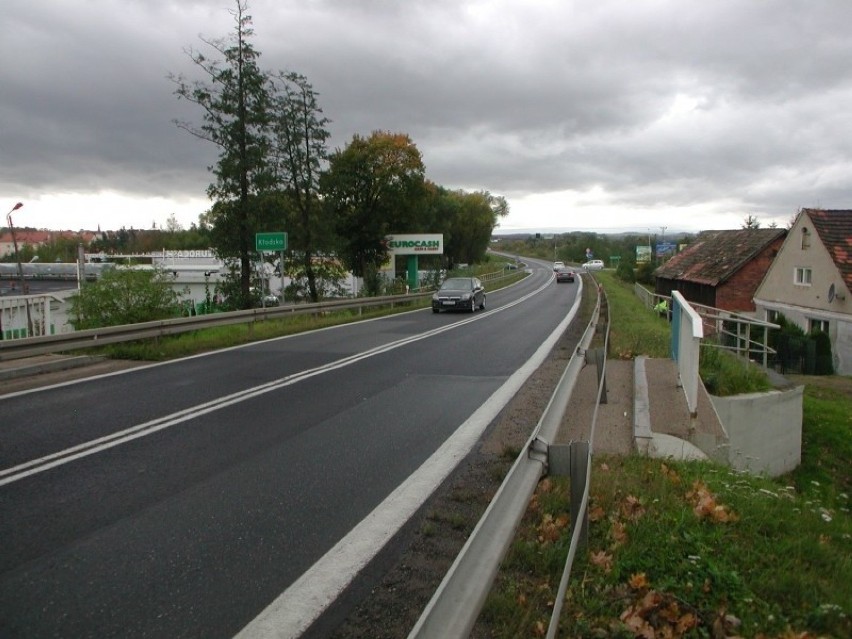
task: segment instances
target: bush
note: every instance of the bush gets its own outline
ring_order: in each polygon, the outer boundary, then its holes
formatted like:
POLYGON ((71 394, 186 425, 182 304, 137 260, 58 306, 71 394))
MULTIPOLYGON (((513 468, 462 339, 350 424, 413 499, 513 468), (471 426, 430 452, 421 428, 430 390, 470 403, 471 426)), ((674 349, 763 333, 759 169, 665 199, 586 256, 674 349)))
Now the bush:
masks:
POLYGON ((79 293, 71 297, 70 323, 78 330, 144 322, 170 318, 179 315, 181 311, 180 296, 173 288, 171 279, 161 270, 134 270, 112 269, 105 272, 100 279, 95 282, 84 285, 79 293))
POLYGON ((620 262, 616 270, 616 275, 621 281, 632 284, 636 282, 636 274, 633 265, 629 263, 620 262))
POLYGON ((718 396, 729 396, 743 393, 762 392, 769 390, 770 386, 767 376, 762 370, 744 358, 740 358, 720 348, 714 347, 706 347, 701 350, 700 357, 700 375, 708 391, 712 394, 718 396))
POLYGON ((814 373, 817 375, 833 375, 834 371, 830 337, 824 331, 815 331, 810 337, 813 341, 815 345, 815 358, 814 373))
POLYGON ((653 273, 656 267, 652 262, 644 262, 639 265, 636 270, 636 281, 648 285, 654 285, 654 279, 653 273))

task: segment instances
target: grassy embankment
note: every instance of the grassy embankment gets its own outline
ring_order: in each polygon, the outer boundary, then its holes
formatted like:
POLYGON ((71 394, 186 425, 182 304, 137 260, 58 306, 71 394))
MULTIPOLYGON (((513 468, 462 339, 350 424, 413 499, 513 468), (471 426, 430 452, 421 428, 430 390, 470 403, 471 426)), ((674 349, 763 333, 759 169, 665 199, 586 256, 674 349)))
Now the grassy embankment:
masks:
MULTIPOLYGON (((711 463, 678 463, 637 457, 596 457, 593 462, 588 549, 577 554, 560 622, 559 637, 852 637, 852 524, 849 509, 852 409, 852 378, 802 378, 805 388, 802 463, 795 471, 779 479, 752 477, 711 463)), ((569 543, 567 481, 556 478, 542 480, 483 614, 495 637, 545 636, 569 543)), ((604 273, 601 279, 610 303, 612 356, 629 358, 639 354, 666 356, 669 325, 642 306, 630 288, 604 273)))

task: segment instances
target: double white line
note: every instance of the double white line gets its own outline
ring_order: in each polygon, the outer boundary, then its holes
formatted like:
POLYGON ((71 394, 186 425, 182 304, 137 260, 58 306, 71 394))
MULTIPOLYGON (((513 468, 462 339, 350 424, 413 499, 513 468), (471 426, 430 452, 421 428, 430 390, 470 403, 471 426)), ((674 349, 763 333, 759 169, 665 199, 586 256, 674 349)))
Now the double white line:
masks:
POLYGON ((350 365, 357 362, 454 329, 491 314, 505 310, 524 301, 544 288, 540 288, 509 304, 476 316, 393 342, 310 369, 225 396, 86 442, 0 471, 0 487, 45 471, 146 436, 230 406, 297 383, 314 376, 350 365))

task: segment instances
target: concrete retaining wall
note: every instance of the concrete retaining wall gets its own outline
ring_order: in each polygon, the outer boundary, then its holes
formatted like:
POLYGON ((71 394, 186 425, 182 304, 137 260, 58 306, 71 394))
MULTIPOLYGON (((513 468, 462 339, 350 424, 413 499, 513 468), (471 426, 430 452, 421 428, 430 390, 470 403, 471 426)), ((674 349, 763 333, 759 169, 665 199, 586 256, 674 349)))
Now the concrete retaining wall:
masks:
POLYGON ((747 394, 730 397, 709 397, 728 435, 727 452, 727 462, 734 469, 775 477, 795 469, 801 461, 802 405, 804 387, 800 386, 789 390, 747 394))

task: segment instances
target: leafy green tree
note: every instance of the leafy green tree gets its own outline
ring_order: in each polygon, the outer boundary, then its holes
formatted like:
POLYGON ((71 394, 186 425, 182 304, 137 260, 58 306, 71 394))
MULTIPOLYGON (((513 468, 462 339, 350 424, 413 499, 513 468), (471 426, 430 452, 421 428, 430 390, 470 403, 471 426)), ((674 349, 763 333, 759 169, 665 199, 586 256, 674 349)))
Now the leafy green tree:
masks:
POLYGON ((95 282, 86 284, 79 293, 71 297, 70 322, 77 330, 127 324, 131 324, 174 317, 180 313, 180 296, 173 288, 171 278, 161 270, 127 270, 115 268, 105 271, 101 278, 95 282))
POLYGON ((330 121, 322 115, 314 89, 303 75, 283 72, 271 79, 273 90, 274 108, 272 126, 273 138, 272 149, 276 183, 285 190, 289 197, 296 215, 290 218, 288 229, 288 238, 291 248, 297 251, 302 261, 301 269, 306 280, 309 297, 312 301, 318 301, 321 293, 317 285, 317 275, 314 268, 314 249, 320 244, 320 238, 329 237, 329 233, 323 233, 323 209, 319 196, 320 174, 328 156, 326 144, 329 134, 326 127, 330 121))
POLYGON ((337 151, 330 156, 328 169, 321 178, 321 191, 327 205, 336 218, 336 230, 339 240, 338 253, 347 268, 356 275, 365 278, 365 284, 369 290, 379 267, 387 259, 388 249, 385 239, 388 234, 417 230, 417 216, 426 195, 422 158, 418 149, 407 135, 376 131, 368 139, 355 135, 345 149, 337 151))
POLYGON ((493 232, 499 219, 508 214, 508 205, 504 198, 483 191, 470 193, 460 190, 452 191, 429 182, 427 183, 428 199, 427 212, 419 217, 425 226, 417 230, 442 233, 444 237, 444 264, 451 269, 458 263, 477 263, 483 260, 490 245, 493 232))
POLYGON ((345 296, 346 292, 342 285, 346 273, 341 263, 335 259, 317 259, 312 266, 312 271, 314 275, 314 293, 310 290, 302 256, 297 256, 285 262, 285 272, 291 279, 284 292, 284 298, 289 301, 320 301, 325 298, 345 296), (317 298, 313 298, 316 292, 317 298))
POLYGON ((208 188, 208 194, 215 202, 224 204, 216 223, 224 223, 235 237, 236 251, 232 254, 239 259, 240 274, 239 307, 251 308, 251 253, 253 249, 252 230, 249 222, 251 198, 270 189, 272 178, 268 161, 271 100, 267 74, 261 71, 258 65, 259 54, 249 41, 253 34, 245 0, 236 0, 236 9, 231 12, 235 20, 235 28, 229 40, 201 40, 221 56, 222 60, 210 60, 204 54, 190 49, 187 53, 192 61, 207 77, 207 81, 188 81, 182 76, 169 76, 176 85, 175 95, 200 106, 204 113, 201 127, 176 120, 177 125, 199 138, 213 143, 220 149, 217 163, 211 169, 216 179, 208 188))

